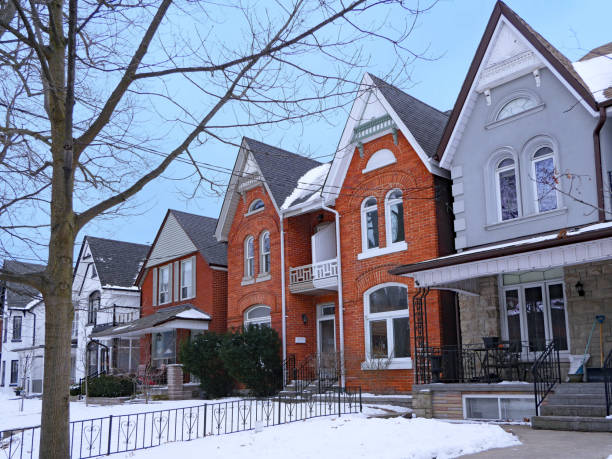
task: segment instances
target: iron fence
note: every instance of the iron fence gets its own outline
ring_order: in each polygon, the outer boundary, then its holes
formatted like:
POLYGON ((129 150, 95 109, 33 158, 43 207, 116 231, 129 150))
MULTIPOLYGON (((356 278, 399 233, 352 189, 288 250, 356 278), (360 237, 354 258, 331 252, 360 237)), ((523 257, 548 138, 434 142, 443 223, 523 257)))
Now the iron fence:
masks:
MULTIPOLYGON (((261 399, 244 399, 224 402, 208 403, 196 406, 103 417, 70 422, 70 459, 84 459, 151 448, 170 442, 187 441, 210 436, 227 434, 291 423, 318 417, 362 412, 361 388, 353 388, 339 388, 335 391, 313 397, 291 396, 279 396, 261 399)), ((40 437, 40 426, 0 431, 0 450, 9 459, 37 459, 40 437)))

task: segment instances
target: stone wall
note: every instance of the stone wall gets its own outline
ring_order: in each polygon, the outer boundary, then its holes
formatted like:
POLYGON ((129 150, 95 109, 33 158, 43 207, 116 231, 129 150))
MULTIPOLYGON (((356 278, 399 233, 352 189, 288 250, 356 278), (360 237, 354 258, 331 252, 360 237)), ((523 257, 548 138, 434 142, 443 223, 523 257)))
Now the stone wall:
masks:
POLYGON ((480 296, 474 296, 459 294, 460 317, 462 341, 463 344, 482 344, 482 337, 489 336, 501 336, 501 332, 499 312, 498 280, 497 276, 479 278, 480 296))
MULTIPOLYGON (((596 315, 605 315, 603 326, 604 358, 612 348, 612 261, 605 261, 567 267, 564 268, 565 292, 567 304, 568 325, 570 338, 570 348, 571 354, 582 355, 584 351, 596 315), (575 286, 579 280, 583 285, 585 296, 580 296, 575 286)), ((600 332, 598 324, 593 334, 589 352, 592 358, 587 366, 596 367, 601 367, 600 354, 600 332)))

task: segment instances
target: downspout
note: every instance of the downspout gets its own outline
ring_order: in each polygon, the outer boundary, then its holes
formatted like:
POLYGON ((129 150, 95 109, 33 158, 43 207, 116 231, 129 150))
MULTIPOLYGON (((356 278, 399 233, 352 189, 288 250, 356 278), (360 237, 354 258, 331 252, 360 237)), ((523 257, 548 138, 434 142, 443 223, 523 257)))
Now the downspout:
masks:
POLYGON ((343 284, 342 277, 340 228, 340 216, 337 210, 325 206, 323 197, 321 203, 321 208, 334 214, 335 216, 335 225, 337 254, 338 276, 338 292, 339 322, 340 359, 341 369, 341 381, 340 383, 341 387, 345 387, 345 369, 344 346, 344 334, 343 311, 343 284))
POLYGON ((598 222, 605 222, 605 214, 604 191, 603 181, 602 160, 601 147, 600 132, 606 120, 607 115, 605 106, 600 106, 599 111, 599 120, 593 132, 595 168, 596 174, 597 199, 598 215, 598 222))
MULTIPOLYGON (((284 237, 285 237, 284 230, 284 220, 283 216, 282 211, 279 212, 280 222, 281 265, 281 302, 282 324, 282 345, 283 361, 285 362, 287 358, 286 329, 286 300, 285 277, 285 260, 284 237)), ((284 380, 283 383, 287 383, 284 380)))

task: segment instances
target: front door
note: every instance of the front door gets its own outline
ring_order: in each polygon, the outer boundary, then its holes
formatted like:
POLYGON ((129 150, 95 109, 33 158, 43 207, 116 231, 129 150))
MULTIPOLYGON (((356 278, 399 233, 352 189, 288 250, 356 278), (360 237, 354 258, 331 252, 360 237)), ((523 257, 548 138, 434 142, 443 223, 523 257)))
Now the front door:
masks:
POLYGON ((336 372, 337 361, 336 354, 335 323, 335 308, 334 304, 318 305, 317 318, 318 357, 318 359, 323 378, 331 378, 336 372))

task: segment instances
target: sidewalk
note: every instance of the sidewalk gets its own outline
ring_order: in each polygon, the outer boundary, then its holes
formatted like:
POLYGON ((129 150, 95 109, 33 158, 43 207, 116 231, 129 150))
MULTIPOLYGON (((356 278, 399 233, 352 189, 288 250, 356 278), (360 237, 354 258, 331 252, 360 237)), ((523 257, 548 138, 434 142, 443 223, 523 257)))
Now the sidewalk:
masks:
POLYGON ((475 454, 460 456, 464 458, 485 459, 489 458, 502 459, 529 458, 556 459, 569 458, 592 459, 607 459, 612 453, 612 437, 609 433, 557 431, 547 430, 533 430, 528 426, 507 425, 502 427, 507 431, 517 435, 522 445, 508 448, 494 449, 475 454))

